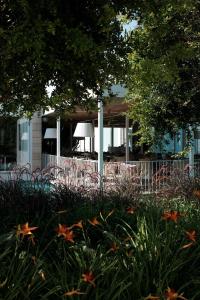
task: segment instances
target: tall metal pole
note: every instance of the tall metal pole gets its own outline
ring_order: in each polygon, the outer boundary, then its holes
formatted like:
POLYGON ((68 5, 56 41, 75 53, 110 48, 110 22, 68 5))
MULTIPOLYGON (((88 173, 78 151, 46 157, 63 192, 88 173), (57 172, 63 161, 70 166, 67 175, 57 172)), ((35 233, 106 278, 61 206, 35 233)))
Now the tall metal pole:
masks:
MULTIPOLYGON (((91 152, 94 153, 95 149, 95 137, 92 137, 91 140, 91 152)), ((92 122, 94 133, 95 135, 95 122, 93 119, 92 122)))
POLYGON ((194 169, 194 132, 192 128, 190 126, 191 140, 191 145, 189 153, 189 166, 190 176, 193 177, 194 177, 195 174, 194 169))
POLYGON ((57 166, 61 165, 60 164, 60 117, 58 117, 57 120, 57 141, 56 160, 57 166))
POLYGON ((98 150, 98 166, 99 180, 98 185, 101 190, 103 187, 103 176, 104 172, 103 157, 103 105, 102 98, 99 98, 98 101, 98 137, 99 141, 98 150))
MULTIPOLYGON (((32 159, 32 130, 31 121, 29 118, 28 125, 28 147, 29 159, 29 163, 31 167, 31 172, 33 168, 32 159)), ((41 130, 40 131, 41 133, 41 130)))
POLYGON ((72 152, 73 138, 73 131, 72 124, 71 121, 69 127, 70 125, 70 154, 72 152))
POLYGON ((126 162, 129 161, 129 119, 127 115, 126 116, 125 122, 126 126, 126 162))
POLYGON ((114 128, 112 124, 111 129, 111 151, 109 152, 113 153, 114 141, 114 128))

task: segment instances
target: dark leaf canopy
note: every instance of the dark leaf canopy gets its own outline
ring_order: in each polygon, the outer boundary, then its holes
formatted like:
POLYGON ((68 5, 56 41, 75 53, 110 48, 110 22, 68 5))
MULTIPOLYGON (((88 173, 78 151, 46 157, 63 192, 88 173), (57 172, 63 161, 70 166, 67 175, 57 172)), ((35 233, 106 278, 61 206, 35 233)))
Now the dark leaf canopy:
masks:
POLYGON ((196 0, 169 0, 155 1, 147 1, 146 7, 141 9, 137 17, 138 21, 138 28, 133 32, 132 39, 132 44, 133 50, 130 56, 131 68, 131 73, 129 77, 129 99, 131 106, 131 112, 133 119, 140 124, 140 131, 143 136, 150 137, 153 126, 159 134, 168 131, 172 132, 178 128, 186 128, 191 125, 194 125, 200 122, 200 17, 200 1, 196 0))
POLYGON ((68 107, 77 104, 87 105, 91 99, 91 94, 87 91, 92 90, 97 95, 101 93, 103 87, 107 86, 115 80, 122 79, 126 64, 127 42, 125 37, 122 33, 122 28, 119 15, 130 15, 134 10, 132 0, 50 0, 0 0, 0 102, 2 111, 33 111, 49 105, 55 108, 68 107), (50 84, 55 87, 51 100, 47 96, 46 87, 50 84))

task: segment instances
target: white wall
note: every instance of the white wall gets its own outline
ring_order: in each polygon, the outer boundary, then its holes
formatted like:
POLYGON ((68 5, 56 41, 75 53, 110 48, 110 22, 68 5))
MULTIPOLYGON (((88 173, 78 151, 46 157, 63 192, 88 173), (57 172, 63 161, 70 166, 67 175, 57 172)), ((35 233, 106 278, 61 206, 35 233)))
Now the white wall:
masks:
POLYGON ((42 142, 42 120, 40 114, 41 113, 35 113, 31 119, 32 120, 29 120, 25 118, 19 119, 17 122, 17 164, 22 166, 27 164, 27 163, 31 164, 32 170, 36 169, 37 168, 41 168, 41 164, 42 142), (26 134, 25 139, 23 139, 23 136, 25 132, 26 134))
POLYGON ((17 164, 20 165, 24 165, 28 163, 30 163, 30 146, 29 142, 30 138, 29 135, 30 125, 30 121, 25 118, 23 118, 17 121, 17 164), (22 137, 24 136, 24 138, 22 141, 22 137), (25 136, 26 134, 26 138, 25 136))
MULTIPOLYGON (((125 128, 113 128, 113 146, 116 147, 120 146, 125 143, 125 128)), ((111 128, 109 127, 107 127, 103 129, 104 139, 103 151, 106 152, 108 151, 108 147, 111 146, 111 128)), ((97 153, 98 151, 99 142, 98 133, 98 129, 96 126, 94 132, 95 136, 94 145, 94 149, 97 153)), ((90 151, 90 139, 91 138, 87 137, 85 139, 85 151, 90 151)), ((79 146, 77 149, 78 151, 83 152, 84 150, 84 140, 80 140, 79 145, 79 146)))

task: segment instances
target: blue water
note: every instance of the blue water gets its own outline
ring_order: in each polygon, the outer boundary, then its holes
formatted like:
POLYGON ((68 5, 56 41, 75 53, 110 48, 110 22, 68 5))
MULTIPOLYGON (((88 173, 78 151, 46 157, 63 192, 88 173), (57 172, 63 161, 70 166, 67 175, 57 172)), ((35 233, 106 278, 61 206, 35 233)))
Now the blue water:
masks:
POLYGON ((39 182, 27 181, 22 180, 20 181, 20 185, 21 185, 24 192, 29 191, 30 191, 30 190, 34 192, 35 191, 40 191, 44 192, 49 193, 55 190, 55 186, 52 183, 48 182, 41 182, 37 181, 39 182))

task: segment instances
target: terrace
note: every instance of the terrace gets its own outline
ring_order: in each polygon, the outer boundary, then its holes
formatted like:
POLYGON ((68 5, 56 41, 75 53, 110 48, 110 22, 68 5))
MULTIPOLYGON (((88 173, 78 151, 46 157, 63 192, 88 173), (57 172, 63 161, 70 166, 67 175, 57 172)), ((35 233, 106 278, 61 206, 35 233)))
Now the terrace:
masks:
MULTIPOLYGON (((184 180, 188 178, 192 175, 196 177, 200 177, 200 160, 195 160, 194 166, 189 165, 189 159, 183 159, 181 160, 150 160, 111 162, 104 162, 103 183, 104 190, 109 190, 116 187, 117 185, 125 180, 141 190, 146 193, 157 192, 161 189, 169 186, 174 179, 184 180)), ((56 155, 43 154, 42 159, 44 169, 53 170, 55 166, 59 167, 61 171, 56 178, 58 182, 66 184, 67 186, 86 187, 90 189, 96 189, 98 186, 99 177, 97 160, 86 159, 73 157, 75 158, 59 156, 59 160, 58 164, 56 155)))
MULTIPOLYGON (((42 168, 48 170, 56 166, 62 170, 57 177, 57 180, 69 186, 74 186, 78 187, 83 186, 92 189, 98 188, 100 183, 105 190, 115 188, 118 183, 125 180, 130 182, 136 187, 147 193, 158 191, 162 188, 168 186, 169 182, 175 178, 184 179, 189 176, 199 177, 200 173, 200 163, 198 159, 193 160, 189 159, 164 159, 155 155, 150 157, 144 157, 145 148, 136 146, 137 141, 133 134, 133 129, 125 113, 128 109, 128 105, 124 101, 124 97, 114 97, 107 102, 102 111, 94 112, 88 112, 78 108, 71 114, 65 114, 62 118, 58 120, 55 112, 46 113, 43 117, 43 127, 42 168), (84 126, 86 122, 94 128, 94 134, 75 134, 77 124, 84 126), (45 138, 47 129, 54 129, 54 136, 45 138), (102 136, 102 135, 104 135, 104 142, 102 136)), ((180 142, 177 148, 174 141, 174 151, 180 151, 180 142)))
MULTIPOLYGON (((132 134, 132 127, 130 127, 128 118, 124 114, 128 107, 120 98, 119 100, 105 106, 103 115, 104 119, 103 129, 104 133, 104 144, 101 149, 102 155, 102 173, 100 174, 98 165, 99 141, 99 135, 98 112, 87 112, 78 108, 74 113, 68 115, 64 115, 61 120, 57 120, 55 112, 50 112, 42 117, 42 142, 41 173, 46 174, 53 175, 53 183, 60 182, 68 186, 74 186, 78 188, 84 186, 91 190, 99 188, 99 181, 105 190, 115 189, 117 185, 124 181, 128 181, 135 189, 139 189, 145 193, 158 192, 161 188, 169 186, 171 181, 178 178, 181 180, 191 176, 200 177, 200 161, 196 158, 192 163, 189 159, 169 159, 153 154, 148 157, 144 155, 145 149, 135 147, 136 140, 132 134), (77 124, 84 125, 81 122, 92 125, 94 130, 94 135, 90 136, 85 135, 74 137, 74 135, 77 124), (54 134, 54 136, 47 136, 47 130, 50 130, 50 134, 54 134), (59 124, 60 132, 56 129, 56 124, 59 124)), ((3 156, 1 160, 1 173, 0 175, 2 179, 16 178, 20 172, 20 168, 14 164, 8 164, 7 157, 3 156)), ((30 157, 29 148, 30 145, 28 133, 28 127, 21 132, 21 148, 29 151, 21 153, 20 157, 30 157), (22 137, 26 134, 26 138, 22 137)), ((28 172, 32 170, 36 178, 38 169, 32 167, 28 172)), ((37 143, 32 142, 35 148, 37 143)), ((27 161, 30 165, 32 163, 27 161)))
MULTIPOLYGON (((118 97, 108 98, 100 115, 100 111, 88 111, 78 108, 72 113, 65 113, 59 119, 54 111, 46 112, 42 117, 37 114, 35 119, 30 122, 23 118, 18 124, 17 143, 18 154, 17 152, 18 165, 24 166, 27 163, 31 165, 31 170, 35 173, 36 168, 44 169, 43 173, 48 172, 53 173, 55 179, 54 182, 59 181, 69 186, 84 186, 90 189, 94 189, 99 188, 99 182, 105 190, 115 188, 118 183, 124 181, 129 181, 136 188, 148 193, 158 191, 162 188, 168 186, 170 181, 174 178, 184 179, 189 176, 199 177, 200 173, 200 165, 197 155, 195 160, 189 159, 169 159, 168 155, 162 156, 155 153, 145 157, 145 146, 141 147, 136 146, 137 141, 133 133, 134 129, 125 114, 128 108, 121 93, 118 97), (92 127, 92 134, 85 134, 75 133, 78 124, 83 127, 83 123, 92 127), (33 157, 33 151, 37 150, 37 157, 34 153, 34 159, 39 165, 32 165, 33 157), (55 167, 59 168, 63 172, 55 173, 55 167), (32 140, 33 136, 37 139, 32 140), (34 132, 30 131, 34 128, 34 132)), ((4 154, 0 159, 1 177, 3 179, 15 177, 19 170, 15 163, 10 163, 10 158, 4 154)), ((183 150, 184 144, 183 137, 179 133, 175 139, 171 141, 173 149, 173 153, 183 150)), ((199 150, 199 140, 195 136, 196 149, 199 150)))

